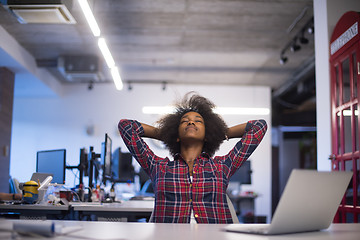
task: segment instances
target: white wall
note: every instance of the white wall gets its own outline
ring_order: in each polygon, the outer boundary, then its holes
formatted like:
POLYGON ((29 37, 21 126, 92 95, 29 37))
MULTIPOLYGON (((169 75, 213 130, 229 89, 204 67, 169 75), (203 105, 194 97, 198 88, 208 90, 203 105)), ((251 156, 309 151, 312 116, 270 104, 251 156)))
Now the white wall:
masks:
MULTIPOLYGON (((219 107, 260 107, 271 108, 271 90, 267 87, 205 86, 191 86, 169 85, 164 92, 161 85, 135 85, 132 90, 117 91, 113 84, 99 84, 94 86, 93 90, 89 91, 86 85, 64 85, 62 97, 38 98, 15 98, 14 103, 10 171, 11 176, 23 181, 29 180, 36 167, 36 151, 65 148, 67 152, 67 165, 77 165, 79 161, 79 148, 93 146, 96 152, 101 153, 101 144, 104 140, 104 134, 108 133, 113 141, 113 148, 120 146, 123 151, 127 151, 117 131, 117 124, 120 118, 136 119, 147 124, 154 124, 160 116, 154 115, 146 115, 142 113, 142 106, 147 105, 161 106, 170 104, 183 96, 187 92, 193 90, 210 99, 219 107), (95 133, 92 137, 85 133, 88 126, 95 126, 95 133)), ((271 205, 271 129, 269 129, 263 141, 251 157, 253 172, 253 184, 242 188, 246 190, 252 190, 260 194, 255 203, 256 210, 255 215, 266 215, 270 220, 271 205)), ((271 115, 263 116, 239 116, 224 115, 224 120, 231 126, 252 119, 264 118, 271 128, 271 115)), ((222 145, 218 155, 227 153, 235 144, 236 140, 231 140, 222 145)), ((73 175, 68 169, 67 173, 66 184, 71 187, 75 185, 73 175)), ((150 141, 149 144, 156 153, 161 156, 169 155, 159 148, 150 141)))
POLYGON ((328 158, 331 153, 331 121, 330 90, 329 47, 330 38, 336 24, 342 15, 348 11, 356 11, 360 12, 360 0, 314 0, 314 12, 315 34, 316 83, 317 124, 317 148, 318 170, 330 170, 331 167, 328 158))

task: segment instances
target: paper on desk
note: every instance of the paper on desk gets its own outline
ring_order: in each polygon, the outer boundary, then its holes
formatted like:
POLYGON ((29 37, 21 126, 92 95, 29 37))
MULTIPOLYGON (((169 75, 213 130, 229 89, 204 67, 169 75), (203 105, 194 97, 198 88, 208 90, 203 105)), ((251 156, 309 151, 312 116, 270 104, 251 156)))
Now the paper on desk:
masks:
POLYGON ((41 236, 50 237, 54 236, 54 230, 55 226, 53 222, 31 221, 20 221, 18 222, 14 222, 13 225, 13 231, 17 232, 18 233, 26 235, 30 235, 41 236))
POLYGON ((56 235, 64 235, 78 231, 82 229, 82 226, 78 225, 72 226, 67 226, 59 224, 56 224, 55 227, 55 231, 56 235))
POLYGON ((66 226, 59 223, 55 223, 51 221, 21 221, 17 222, 14 222, 13 225, 12 230, 18 233, 25 235, 39 236, 48 237, 52 237, 56 235, 65 235, 82 229, 83 228, 79 225, 66 226))

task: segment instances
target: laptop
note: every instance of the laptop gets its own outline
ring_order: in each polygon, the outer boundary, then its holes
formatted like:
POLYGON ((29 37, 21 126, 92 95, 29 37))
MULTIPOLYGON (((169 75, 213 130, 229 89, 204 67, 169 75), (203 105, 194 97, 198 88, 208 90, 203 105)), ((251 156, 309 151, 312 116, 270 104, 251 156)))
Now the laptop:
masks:
POLYGON ((41 183, 49 176, 53 176, 53 174, 51 173, 44 173, 34 172, 32 175, 32 176, 30 180, 41 183))
POLYGON ((352 176, 353 172, 319 172, 315 170, 299 170, 295 169, 291 173, 280 200, 278 204, 272 219, 271 224, 235 224, 224 227, 226 231, 257 234, 270 235, 316 231, 328 228, 332 222, 352 176))

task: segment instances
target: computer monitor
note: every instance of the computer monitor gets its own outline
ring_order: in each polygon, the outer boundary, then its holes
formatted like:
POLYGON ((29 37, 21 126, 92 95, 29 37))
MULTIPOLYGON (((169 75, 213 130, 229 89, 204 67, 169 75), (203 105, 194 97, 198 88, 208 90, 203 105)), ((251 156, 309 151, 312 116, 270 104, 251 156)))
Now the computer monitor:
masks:
POLYGON ((105 141, 102 143, 101 160, 103 167, 103 174, 102 178, 104 183, 106 183, 107 180, 111 180, 112 178, 112 141, 108 134, 105 134, 105 141))
POLYGON ((121 152, 121 148, 117 148, 113 153, 112 167, 113 171, 113 180, 116 182, 132 182, 134 181, 135 173, 134 168, 132 164, 132 155, 129 153, 123 153, 121 152))
POLYGON ((252 175, 251 166, 251 161, 247 159, 237 171, 230 179, 230 182, 238 182, 241 184, 251 184, 251 173, 252 175))
POLYGON ((83 172, 83 176, 87 176, 89 175, 88 168, 89 163, 88 162, 88 153, 86 149, 87 148, 81 148, 80 151, 80 158, 79 156, 80 160, 79 165, 78 167, 81 172, 83 172))
POLYGON ((63 184, 65 183, 65 179, 66 157, 66 150, 64 149, 56 149, 58 150, 53 150, 39 151, 37 152, 36 171, 36 172, 43 173, 48 173, 53 174, 53 178, 52 183, 63 184))

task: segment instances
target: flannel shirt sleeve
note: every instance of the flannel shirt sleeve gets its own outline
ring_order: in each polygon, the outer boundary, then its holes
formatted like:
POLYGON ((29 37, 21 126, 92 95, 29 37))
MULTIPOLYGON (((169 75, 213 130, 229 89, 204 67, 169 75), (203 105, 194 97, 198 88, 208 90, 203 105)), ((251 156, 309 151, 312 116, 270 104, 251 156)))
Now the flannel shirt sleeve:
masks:
POLYGON ((228 179, 235 173, 237 169, 239 169, 243 162, 246 161, 255 150, 262 140, 267 130, 267 124, 265 120, 262 119, 258 120, 254 120, 248 121, 245 128, 245 132, 242 138, 237 143, 233 149, 225 156, 225 165, 229 166, 228 179))
POLYGON ((149 174, 150 174, 152 164, 156 160, 156 156, 141 137, 143 136, 144 132, 142 125, 138 121, 134 120, 123 119, 119 121, 118 128, 120 134, 125 144, 130 152, 144 170, 149 174))

